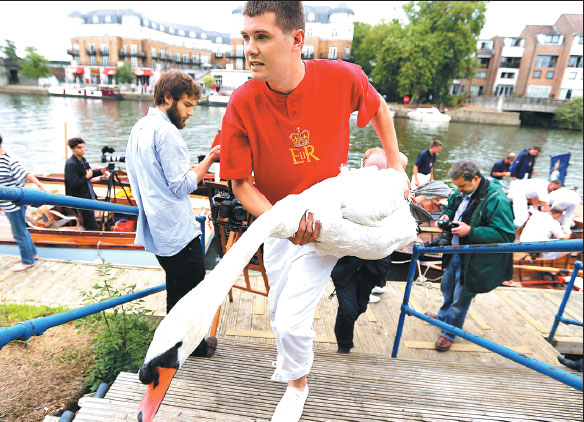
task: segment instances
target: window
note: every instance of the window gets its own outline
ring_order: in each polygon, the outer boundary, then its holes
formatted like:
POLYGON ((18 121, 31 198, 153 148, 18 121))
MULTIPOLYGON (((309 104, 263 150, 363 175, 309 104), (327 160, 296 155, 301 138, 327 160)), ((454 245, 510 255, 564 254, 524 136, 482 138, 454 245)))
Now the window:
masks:
POLYGON ((162 60, 164 57, 164 49, 161 48, 159 51, 159 55, 162 60))
POLYGON ((219 58, 223 57, 222 51, 219 49, 218 48, 215 54, 216 57, 219 58))
POLYGON ((73 45, 73 50, 79 52, 80 47, 79 44, 77 44, 77 43, 73 45))
POLYGON ((513 95, 514 89, 515 88, 511 85, 497 85, 495 89, 495 91, 494 95, 497 96, 508 96, 513 95))
POLYGON ((349 59, 350 57, 350 47, 345 47, 344 52, 344 56, 342 56, 346 59, 349 59))
POLYGON ((99 18, 97 16, 93 16, 92 21, 95 24, 99 23, 99 18))
POLYGON ((307 29, 306 35, 307 39, 308 37, 312 37, 313 36, 312 33, 312 29, 307 29))
POLYGON ((172 54, 170 50, 167 50, 167 58, 170 59, 172 58, 172 54))
POLYGON ((570 56, 568 67, 581 68, 583 67, 583 56, 570 56))
POLYGON ((217 37, 216 39, 216 43, 221 44, 223 41, 222 37, 217 37))
POLYGON ((530 86, 529 85, 527 96, 531 98, 547 98, 551 89, 551 86, 534 85, 530 86))
POLYGON ((170 28, 169 31, 170 34, 175 34, 175 32, 174 28, 170 28))
POLYGON ((502 57, 500 67, 507 68, 519 68, 520 66, 520 62, 521 58, 519 57, 502 57))
POLYGON ((485 79, 487 76, 487 72, 476 72, 473 77, 476 78, 480 78, 485 79))
POLYGON ((150 24, 150 22, 146 19, 143 21, 143 25, 148 27, 150 24))
POLYGON ((196 38, 196 33, 194 31, 190 31, 189 34, 190 37, 192 38, 196 38))
POLYGON ((584 35, 581 34, 580 33, 579 38, 578 44, 582 45, 583 43, 583 39, 584 35))
POLYGON ((571 80, 575 80, 577 77, 577 72, 570 72, 569 75, 569 79, 571 80))
POLYGON ((88 43, 88 53, 90 53, 90 54, 95 52, 95 44, 93 43, 88 43))
POLYGON ((152 59, 152 68, 155 69, 156 69, 157 61, 154 59, 152 59))
POLYGON ((136 57, 131 57, 131 66, 134 67, 138 67, 138 58, 136 57))
POLYGON ((481 42, 480 49, 489 49, 490 47, 490 43, 488 42, 481 42))
POLYGON ((310 22, 314 22, 315 20, 315 14, 311 12, 311 13, 308 14, 308 21, 310 22))
POLYGON ((337 50, 336 46, 331 46, 329 49, 329 53, 328 58, 331 59, 336 59, 337 57, 337 50))
POLYGON ((478 67, 483 68, 488 68, 490 63, 490 58, 479 58, 478 61, 478 67))
POLYGON ((109 57, 107 56, 102 56, 102 66, 109 66, 109 57))
POLYGON ((465 85, 456 84, 451 86, 451 95, 457 96, 459 95, 463 95, 465 92, 465 85))
POLYGON ((243 49, 243 45, 239 44, 236 47, 236 56, 243 56, 244 54, 243 49))
POLYGON ((333 30, 331 34, 332 38, 337 38, 337 34, 338 34, 337 30, 333 30))
POLYGON ((484 91, 484 86, 480 85, 472 85, 470 89, 470 95, 473 96, 478 96, 483 95, 484 91))
POLYGON ((180 62, 180 54, 181 53, 177 52, 175 54, 175 60, 176 62, 180 62))
POLYGON ((216 84, 217 82, 217 85, 221 87, 223 85, 222 80, 222 75, 214 75, 213 77, 215 81, 216 84))
POLYGON ((184 63, 188 63, 189 61, 189 57, 187 53, 183 53, 183 61, 184 63))
POLYGON ((544 36, 544 44, 556 44, 556 45, 560 43, 560 35, 552 35, 548 34, 544 36))
POLYGON ((154 47, 152 47, 151 51, 151 55, 152 57, 156 57, 156 48, 154 47))
POLYGON ((165 30, 165 26, 161 24, 159 30, 160 28, 160 31, 164 32, 165 30))
POLYGON ((198 64, 199 62, 198 55, 194 55, 193 54, 192 59, 193 64, 198 64))
POLYGON ((92 65, 97 65, 96 57, 94 56, 90 56, 89 59, 89 64, 92 65))
POLYGON ((546 74, 546 79, 553 79, 554 77, 554 73, 556 72, 552 71, 548 71, 546 74))
POLYGON ((185 31, 183 30, 179 30, 179 34, 178 32, 179 36, 180 36, 184 37, 185 35, 185 31))
POLYGON ((137 45, 135 44, 131 44, 130 46, 130 50, 131 54, 137 54, 137 45))
POLYGON ((107 23, 111 23, 111 20, 112 22, 111 16, 107 15, 105 18, 105 22, 107 23))
POLYGON ((518 47, 522 46, 521 45, 521 38, 513 38, 511 44, 511 46, 518 47))
POLYGON ((515 77, 515 73, 507 72, 502 72, 501 74, 501 78, 504 79, 514 79, 515 77))
POLYGON ((540 78, 541 76, 541 72, 540 70, 536 70, 535 72, 534 70, 533 77, 534 78, 540 78))
POLYGON ((206 39, 207 37, 206 33, 201 33, 201 39, 206 39))
POLYGON ((536 59, 536 62, 535 67, 540 68, 554 68, 557 62, 557 57, 559 56, 553 55, 538 55, 536 59))

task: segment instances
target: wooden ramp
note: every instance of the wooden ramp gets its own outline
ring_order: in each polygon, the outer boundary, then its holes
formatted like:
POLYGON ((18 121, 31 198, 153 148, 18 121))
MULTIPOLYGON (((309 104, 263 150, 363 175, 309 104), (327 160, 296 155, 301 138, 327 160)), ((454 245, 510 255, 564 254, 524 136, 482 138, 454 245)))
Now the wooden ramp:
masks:
MULTIPOLYGON (((341 422, 351 421, 581 421, 583 416, 583 396, 581 392, 552 379, 511 362, 504 364, 459 362, 406 358, 392 359, 388 357, 359 353, 343 355, 327 350, 316 350, 314 364, 309 380, 310 392, 301 421, 341 422)), ((215 355, 212 359, 189 358, 177 374, 154 421, 160 422, 200 421, 267 422, 285 389, 284 384, 270 381, 277 350, 274 345, 222 339, 215 355)), ((81 409, 75 418, 75 422, 100 422, 135 421, 138 404, 145 389, 135 374, 121 373, 104 399, 84 398, 79 403, 81 409)))

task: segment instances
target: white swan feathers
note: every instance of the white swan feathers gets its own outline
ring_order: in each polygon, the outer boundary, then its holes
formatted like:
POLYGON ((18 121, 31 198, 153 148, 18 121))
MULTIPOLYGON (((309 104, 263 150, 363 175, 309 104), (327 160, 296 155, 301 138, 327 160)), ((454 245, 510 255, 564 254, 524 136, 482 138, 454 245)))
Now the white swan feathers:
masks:
POLYGON ((416 237, 416 223, 409 210, 408 202, 404 199, 405 177, 393 169, 380 170, 373 166, 359 169, 341 168, 340 174, 316 184, 298 195, 289 195, 275 204, 272 209, 262 214, 247 230, 203 281, 180 300, 159 325, 146 355, 140 375, 141 382, 150 383, 157 366, 178 368, 198 345, 210 327, 214 314, 252 256, 267 237, 288 238, 294 234, 302 217, 308 210, 321 222, 321 231, 317 243, 311 244, 319 254, 341 257, 349 255, 367 259, 380 259, 414 241, 416 237))

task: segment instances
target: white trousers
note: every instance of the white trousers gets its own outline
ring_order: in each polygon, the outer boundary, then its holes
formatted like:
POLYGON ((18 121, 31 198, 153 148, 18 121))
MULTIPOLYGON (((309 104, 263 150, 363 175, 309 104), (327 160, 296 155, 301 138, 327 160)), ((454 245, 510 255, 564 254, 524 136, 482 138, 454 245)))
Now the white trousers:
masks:
POLYGON ((413 174, 411 180, 411 184, 412 188, 415 187, 421 186, 429 182, 430 182, 431 174, 432 173, 426 174, 418 173, 418 177, 419 185, 416 185, 415 182, 415 177, 413 174))
POLYGON ((512 202, 513 211, 514 215, 514 225, 516 229, 522 227, 525 223, 529 217, 528 206, 528 200, 524 191, 517 183, 511 182, 509 189, 508 197, 512 202))
POLYGON ((315 334, 312 328, 315 309, 324 292, 332 270, 338 259, 333 256, 320 256, 308 245, 298 246, 285 239, 269 238, 264 244, 264 264, 269 280, 270 291, 268 298, 272 328, 276 336, 278 355, 272 380, 284 382, 296 380, 309 373, 313 362, 313 341, 315 334))

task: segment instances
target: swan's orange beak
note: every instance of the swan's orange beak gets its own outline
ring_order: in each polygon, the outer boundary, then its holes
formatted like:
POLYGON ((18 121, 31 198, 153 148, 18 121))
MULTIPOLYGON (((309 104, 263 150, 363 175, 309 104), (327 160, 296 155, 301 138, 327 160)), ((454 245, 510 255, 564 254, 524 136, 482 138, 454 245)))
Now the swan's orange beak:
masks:
POLYGON ((172 379, 176 373, 177 370, 173 368, 168 368, 158 367, 159 377, 159 382, 157 386, 154 386, 154 382, 148 385, 138 409, 138 422, 151 422, 156 414, 162 401, 163 400, 170 385, 172 379))

